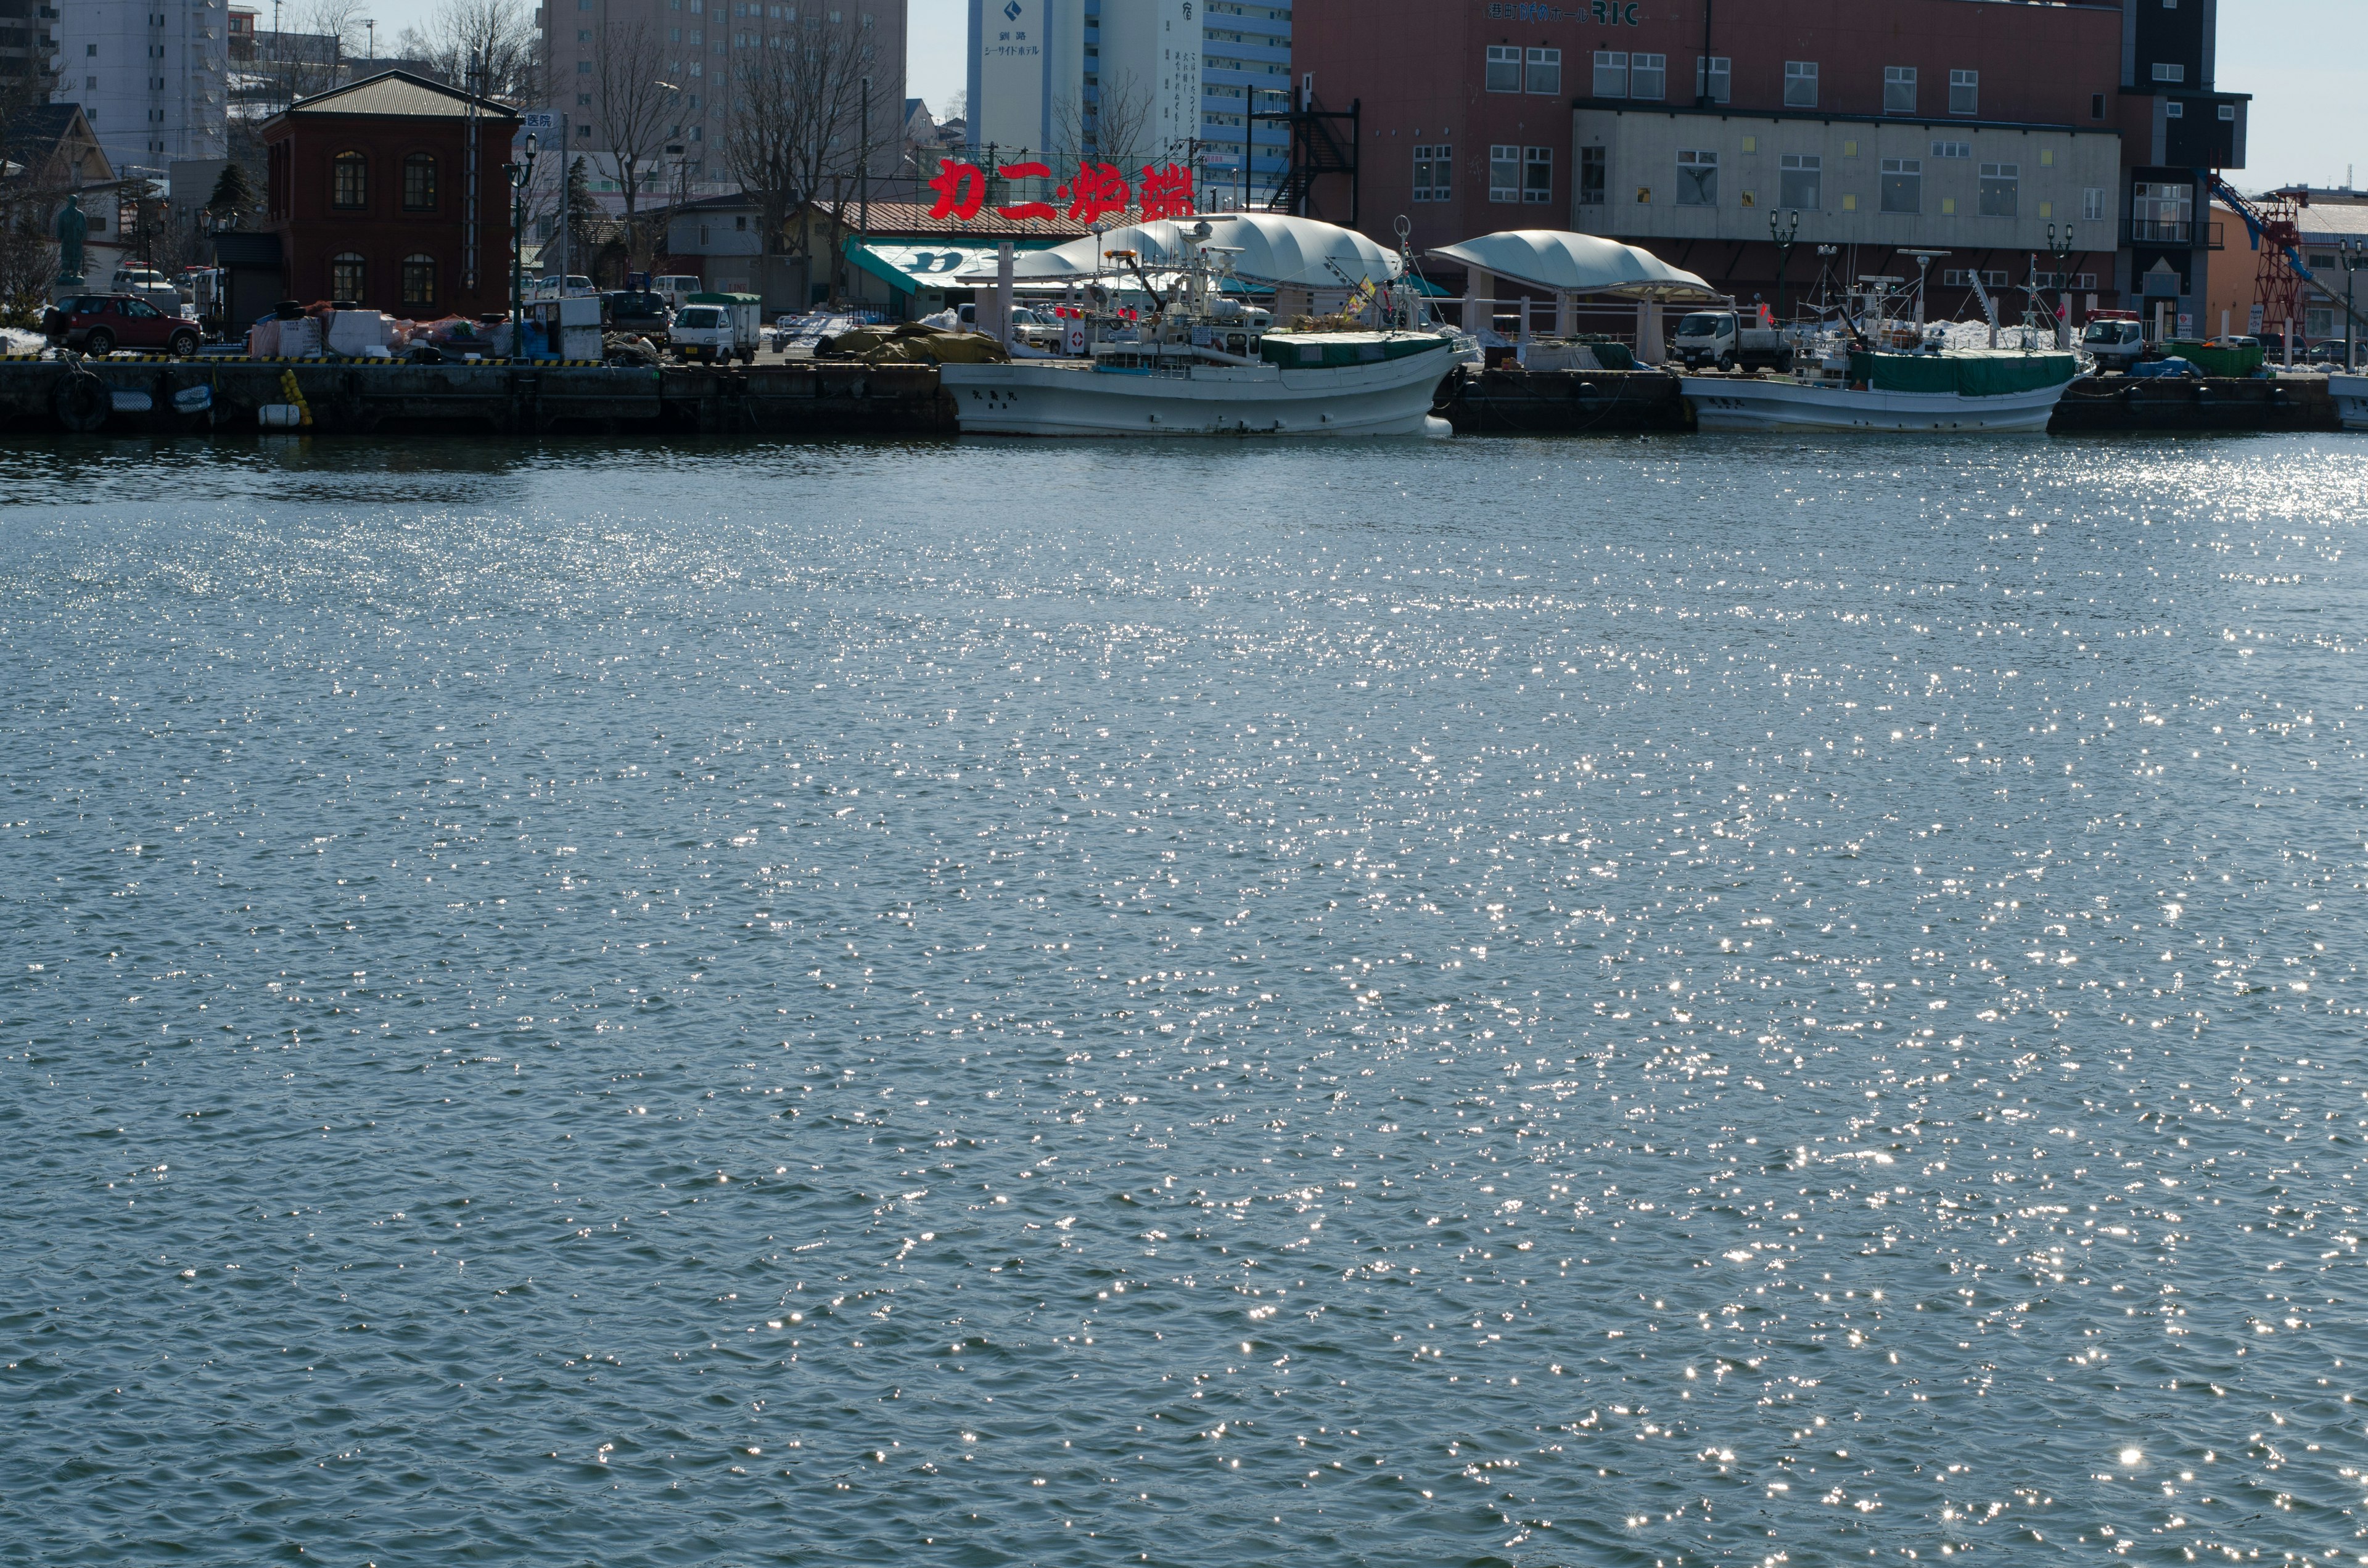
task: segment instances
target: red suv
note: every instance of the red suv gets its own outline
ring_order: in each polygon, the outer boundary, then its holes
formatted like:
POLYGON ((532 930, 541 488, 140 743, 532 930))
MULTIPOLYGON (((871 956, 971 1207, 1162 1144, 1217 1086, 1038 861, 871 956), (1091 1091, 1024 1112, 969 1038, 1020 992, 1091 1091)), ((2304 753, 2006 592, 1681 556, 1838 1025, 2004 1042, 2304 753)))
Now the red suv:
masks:
POLYGON ((50 308, 43 317, 43 333, 51 343, 76 349, 93 357, 104 357, 119 348, 158 349, 184 358, 193 355, 201 341, 200 324, 191 318, 167 313, 147 301, 127 294, 67 296, 50 308))

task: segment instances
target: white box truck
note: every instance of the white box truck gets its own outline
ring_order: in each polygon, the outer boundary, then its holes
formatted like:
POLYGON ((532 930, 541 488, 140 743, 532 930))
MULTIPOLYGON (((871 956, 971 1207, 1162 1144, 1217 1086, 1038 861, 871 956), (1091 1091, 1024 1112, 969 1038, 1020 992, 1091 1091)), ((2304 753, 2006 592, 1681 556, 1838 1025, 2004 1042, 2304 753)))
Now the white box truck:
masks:
POLYGON ((700 360, 720 364, 737 358, 745 363, 753 363, 759 346, 761 299, 754 293, 703 292, 691 294, 677 314, 669 332, 669 345, 684 361, 700 360))
POLYGON ((1713 364, 1721 369, 1764 369, 1789 371, 1793 359, 1793 347, 1778 327, 1745 326, 1734 310, 1692 311, 1681 318, 1670 341, 1670 351, 1691 370, 1713 364))

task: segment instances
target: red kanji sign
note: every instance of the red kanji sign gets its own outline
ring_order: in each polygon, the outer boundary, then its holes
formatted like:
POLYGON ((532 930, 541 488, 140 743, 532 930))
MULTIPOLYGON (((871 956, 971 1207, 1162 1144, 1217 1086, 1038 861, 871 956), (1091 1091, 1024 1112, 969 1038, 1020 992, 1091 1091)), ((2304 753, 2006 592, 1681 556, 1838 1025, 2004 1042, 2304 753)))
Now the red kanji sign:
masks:
POLYGON ((1107 213, 1125 210, 1130 203, 1130 187, 1115 166, 1109 164, 1090 165, 1081 161, 1075 180, 1059 187, 1056 194, 1072 201, 1066 214, 1072 221, 1091 224, 1107 213))
MULTIPOLYGON (((997 214, 1008 221, 1053 220, 1057 215, 1055 209, 1048 202, 1034 201, 996 207, 997 214)), ((1048 165, 1033 161, 998 166, 998 177, 1008 180, 1029 178, 1051 178, 1053 172, 1048 165)))
POLYGON ((983 204, 986 188, 985 175, 975 165, 948 159, 927 185, 938 197, 928 214, 933 219, 944 219, 950 216, 962 222, 973 220, 983 204))
POLYGON ((1191 177, 1189 172, 1171 163, 1156 171, 1148 165, 1144 166, 1138 189, 1141 220, 1144 222, 1190 216, 1195 208, 1191 177))

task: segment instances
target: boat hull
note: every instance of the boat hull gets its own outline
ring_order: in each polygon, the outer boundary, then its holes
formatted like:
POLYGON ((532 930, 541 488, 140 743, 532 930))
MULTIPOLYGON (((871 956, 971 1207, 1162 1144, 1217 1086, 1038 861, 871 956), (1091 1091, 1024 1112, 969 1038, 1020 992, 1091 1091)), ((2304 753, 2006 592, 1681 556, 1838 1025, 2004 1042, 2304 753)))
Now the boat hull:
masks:
POLYGON ((2356 431, 2368 430, 2368 376, 2341 374, 2331 374, 2328 379, 2329 394, 2334 403, 2343 429, 2356 431))
POLYGON ((1454 367, 1451 353, 1442 348, 1370 364, 1297 369, 1268 365, 1194 364, 1184 371, 1098 372, 1082 360, 942 365, 939 383, 956 402, 960 429, 966 434, 1088 437, 1334 436, 1413 435, 1428 432, 1434 391, 1454 367))
POLYGON ((1694 413, 1698 429, 1707 431, 1786 433, 2043 433, 2065 389, 2063 384, 1991 396, 1967 397, 1952 392, 1909 392, 1824 386, 1786 380, 1721 377, 1680 377, 1680 391, 1694 413))

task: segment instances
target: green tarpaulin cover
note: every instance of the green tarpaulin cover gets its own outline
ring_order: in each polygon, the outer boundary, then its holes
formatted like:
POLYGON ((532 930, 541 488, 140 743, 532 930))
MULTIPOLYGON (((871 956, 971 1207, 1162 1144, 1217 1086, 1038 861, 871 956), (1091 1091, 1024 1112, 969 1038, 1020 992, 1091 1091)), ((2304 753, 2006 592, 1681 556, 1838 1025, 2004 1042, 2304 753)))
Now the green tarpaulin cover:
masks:
POLYGON ((1286 368, 1336 367, 1391 360, 1449 347, 1448 339, 1429 335, 1398 336, 1374 333, 1293 334, 1272 333, 1264 336, 1261 352, 1264 360, 1286 368))
POLYGON ((1973 350, 1935 355, 1898 355, 1855 351, 1850 355, 1850 380, 1875 390, 1923 393, 1954 393, 1969 397, 1996 396, 2064 384, 2077 372, 2075 357, 2062 353, 2029 353, 2007 350, 1973 350))

